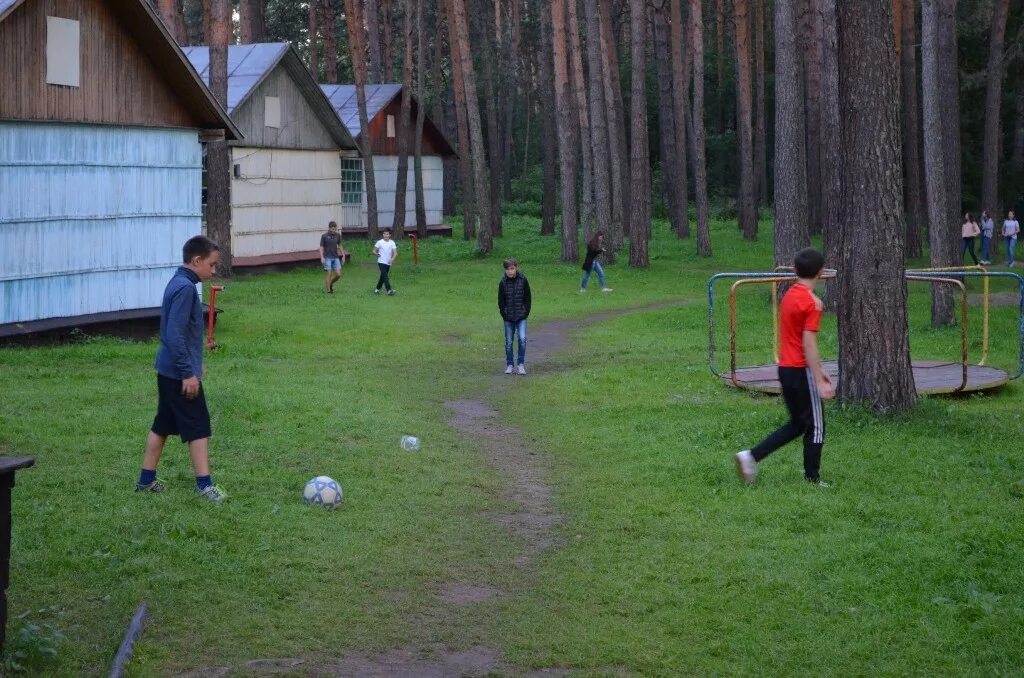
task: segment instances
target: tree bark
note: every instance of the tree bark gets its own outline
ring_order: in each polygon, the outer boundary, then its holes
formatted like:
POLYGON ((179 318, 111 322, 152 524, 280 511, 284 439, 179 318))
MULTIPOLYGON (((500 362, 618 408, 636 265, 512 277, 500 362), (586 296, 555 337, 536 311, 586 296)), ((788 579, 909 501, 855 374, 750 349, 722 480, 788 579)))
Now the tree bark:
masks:
POLYGON ((380 19, 381 33, 383 37, 381 76, 380 82, 392 82, 394 78, 394 57, 392 23, 392 0, 381 0, 380 5, 381 14, 380 19))
MULTIPOLYGON (((369 63, 369 83, 379 84, 384 82, 384 73, 382 59, 380 12, 377 0, 365 0, 365 8, 367 35, 369 63)), ((390 31, 388 31, 387 38, 390 44, 390 31)), ((361 31, 363 26, 359 25, 361 31)))
POLYGON ((923 218, 922 208, 924 191, 922 182, 920 110, 916 54, 918 41, 915 19, 915 0, 899 0, 901 7, 901 45, 900 56, 902 80, 901 95, 903 107, 903 159, 905 183, 904 211, 907 218, 907 258, 916 258, 922 255, 921 233, 923 218))
MULTIPOLYGON (((231 206, 230 193, 231 151, 225 139, 207 143, 207 232, 210 238, 218 244, 221 252, 218 275, 227 278, 232 272, 231 206)), ((223 107, 227 109, 228 73, 228 47, 232 39, 230 13, 230 0, 211 0, 210 5, 210 86, 213 94, 223 107)))
POLYGON ((693 73, 693 88, 690 138, 692 142, 692 156, 697 223, 697 255, 704 257, 712 257, 712 248, 710 236, 706 162, 704 104, 704 56, 702 0, 690 0, 689 33, 689 43, 693 73))
MULTIPOLYGON (((840 111, 838 32, 837 0, 816 0, 816 21, 818 25, 817 33, 820 41, 821 68, 820 99, 822 129, 829 130, 831 143, 822 144, 822 237, 826 265, 836 267, 842 256, 841 218, 842 214, 843 187, 842 170, 844 160, 840 143, 835 140, 842 139, 843 123, 840 111)), ((824 299, 826 310, 833 311, 838 310, 840 296, 837 281, 826 280, 824 299)))
MULTIPOLYGON (((486 123, 487 156, 489 163, 490 228, 493 237, 500 237, 502 233, 501 190, 501 177, 504 170, 501 165, 502 143, 499 119, 500 104, 496 86, 496 69, 494 65, 495 54, 498 50, 496 44, 488 39, 488 34, 486 17, 480 17, 480 35, 483 46, 480 59, 484 92, 486 123)), ((486 3, 478 3, 481 12, 486 11, 486 3)))
POLYGON ((989 55, 987 76, 982 167, 983 172, 982 185, 982 208, 990 211, 994 219, 1003 213, 999 197, 998 186, 1000 150, 1000 117, 1004 71, 1003 60, 1003 49, 1009 0, 995 0, 990 30, 989 55))
POLYGON ((595 230, 594 175, 592 147, 590 143, 591 131, 588 109, 585 74, 582 64, 582 50, 580 42, 580 33, 575 0, 566 0, 566 12, 570 61, 570 75, 575 98, 576 111, 579 118, 579 144, 581 163, 581 220, 585 239, 589 240, 595 230))
POLYGON ((324 61, 325 65, 325 78, 328 83, 335 83, 339 80, 337 68, 338 58, 336 40, 336 26, 334 0, 322 0, 323 36, 324 61))
POLYGON ((400 111, 397 132, 397 147, 398 154, 393 225, 393 238, 399 239, 403 237, 406 223, 406 207, 408 184, 409 151, 412 90, 413 52, 413 38, 415 15, 415 0, 405 0, 403 23, 403 73, 400 111))
POLYGON ((538 82, 539 98, 545 103, 541 105, 543 144, 543 183, 541 235, 555 235, 555 203, 557 191, 558 153, 559 137, 556 130, 555 112, 557 99, 555 89, 552 50, 552 19, 551 4, 546 0, 541 0, 542 8, 542 15, 539 33, 540 47, 539 51, 540 57, 538 82))
MULTIPOLYGON (((949 166, 949 157, 946 151, 948 127, 941 119, 946 112, 942 99, 950 94, 944 88, 946 83, 941 72, 945 62, 942 56, 942 34, 955 0, 922 0, 922 80, 924 136, 924 154, 930 251, 930 265, 934 267, 956 266, 957 209, 952 207, 953 195, 947 174, 953 171, 949 166)), ((943 326, 955 324, 952 292, 945 286, 934 285, 932 292, 931 317, 933 326, 943 326)))
POLYGON ((941 86, 944 93, 941 102, 943 109, 942 117, 944 146, 946 157, 946 178, 951 201, 950 208, 950 236, 955 244, 959 244, 962 191, 962 173, 961 162, 959 68, 957 25, 957 0, 945 0, 946 7, 943 12, 940 39, 940 70, 941 86))
MULTIPOLYGON (((158 9, 163 22, 173 38, 180 45, 184 45, 187 39, 186 29, 184 19, 184 11, 181 0, 159 0, 158 9)), ((248 3, 254 2, 257 0, 246 0, 248 3)), ((243 14, 243 26, 246 15, 243 14)))
MULTIPOLYGON (((814 34, 814 12, 817 0, 800 0, 797 17, 796 32, 798 43, 802 48, 802 64, 799 58, 797 63, 802 67, 804 76, 805 115, 807 216, 808 232, 816 235, 822 233, 821 210, 821 176, 820 80, 820 64, 819 43, 814 34)), ((776 24, 776 31, 780 30, 776 24)))
POLYGON ((1016 176, 1021 176, 1024 171, 1024 79, 1021 79, 1018 89, 1016 105, 1016 115, 1013 139, 1013 151, 1011 161, 1012 167, 1016 176))
MULTIPOLYGON (((425 104, 424 73, 426 69, 423 30, 423 8, 424 0, 415 0, 416 18, 415 28, 417 45, 416 67, 417 89, 417 105, 414 142, 414 176, 415 210, 418 238, 422 239, 427 237, 427 224, 423 175, 422 153, 423 131, 425 119, 425 104)), ((435 31, 435 39, 439 39, 439 31, 435 31)))
POLYGON ((891 414, 912 409, 916 395, 911 367, 907 307, 907 284, 904 278, 904 226, 902 216, 902 178, 900 148, 898 66, 895 54, 891 0, 844 0, 838 3, 839 35, 840 103, 844 124, 841 141, 843 158, 842 258, 839 284, 843 302, 838 318, 840 379, 837 393, 843 403, 868 405, 878 413, 891 414))
POLYGON ((596 210, 597 230, 607 230, 610 226, 612 211, 612 190, 609 153, 610 149, 606 101, 600 39, 600 20, 596 3, 592 1, 584 1, 587 39, 586 43, 588 67, 589 103, 591 130, 590 141, 593 159, 595 204, 596 210))
POLYGON ((775 5, 775 118, 776 122, 774 172, 775 222, 774 253, 776 266, 790 266, 796 252, 809 244, 806 162, 807 161, 804 99, 801 57, 798 41, 799 31, 796 0, 776 0, 775 5))
POLYGON ((631 71, 631 116, 630 159, 631 193, 629 266, 634 267, 649 267, 649 254, 648 247, 651 227, 650 220, 650 174, 647 127, 647 110, 645 72, 646 17, 644 0, 630 0, 630 23, 632 66, 631 71))
POLYGON ((464 0, 451 0, 455 25, 453 35, 457 36, 460 56, 472 153, 475 194, 478 213, 480 217, 477 233, 478 250, 484 254, 489 254, 493 248, 493 237, 491 229, 490 200, 488 181, 488 168, 485 158, 484 143, 476 85, 476 81, 469 35, 469 27, 464 0))
POLYGON ((253 44, 263 42, 266 34, 265 11, 265 0, 240 0, 239 14, 240 18, 240 36, 242 44, 253 44))
POLYGON ((767 30, 765 19, 764 0, 754 0, 754 45, 755 67, 754 96, 754 161, 757 205, 770 205, 767 166, 766 134, 765 75, 765 37, 767 30))
POLYGON ((447 0, 448 11, 449 35, 453 81, 453 91, 456 113, 456 121, 459 150, 459 182, 461 191, 463 219, 463 237, 467 240, 476 238, 476 224, 474 188, 471 161, 472 157, 468 116, 468 110, 465 92, 460 48, 451 0, 447 0))
POLYGON ((579 253, 578 240, 577 165, 578 131, 576 127, 578 120, 574 110, 574 96, 571 90, 568 58, 566 0, 551 0, 555 100, 558 114, 559 159, 561 178, 562 220, 562 261, 577 262, 579 253))
POLYGON ((722 134, 725 130, 724 90, 725 76, 725 40, 726 8, 725 0, 716 0, 715 28, 716 32, 716 87, 715 91, 717 101, 718 133, 722 134))
POLYGON ((600 24, 600 36, 606 110, 608 114, 608 147, 611 155, 612 213, 609 229, 609 253, 610 259, 623 246, 626 227, 626 216, 629 212, 629 188, 628 151, 626 137, 626 121, 619 67, 618 49, 612 24, 610 9, 611 0, 597 0, 600 24))
POLYGON ((310 0, 308 7, 308 24, 307 28, 309 53, 309 69, 315 81, 320 82, 319 35, 319 2, 316 0, 310 0))
POLYGON ((685 125, 685 118, 675 115, 679 110, 674 108, 673 71, 676 67, 683 68, 683 63, 676 64, 671 51, 667 10, 663 0, 654 0, 653 7, 654 59, 657 73, 658 93, 659 144, 660 148, 663 184, 662 191, 666 198, 669 212, 670 227, 681 238, 680 229, 686 229, 685 206, 682 197, 685 193, 685 186, 678 174, 678 158, 685 158, 685 145, 681 148, 677 146, 677 116, 680 125, 685 125))
POLYGON ((754 192, 752 130, 752 105, 749 0, 735 0, 735 33, 737 108, 737 143, 739 159, 739 184, 737 204, 738 216, 738 224, 745 240, 756 240, 758 231, 757 215, 754 192))
POLYGON ((367 76, 366 47, 363 41, 363 33, 362 0, 344 0, 346 17, 352 19, 346 21, 349 39, 356 89, 357 105, 360 124, 360 150, 363 158, 364 180, 366 194, 368 239, 374 241, 379 238, 378 207, 372 146, 365 92, 367 76))
POLYGON ((689 204, 687 166, 687 119, 690 78, 689 73, 689 55, 686 50, 685 37, 686 24, 683 9, 683 0, 667 0, 671 5, 671 24, 670 31, 672 75, 672 101, 676 154, 674 158, 676 186, 678 185, 680 214, 676 232, 678 237, 687 239, 690 235, 690 228, 688 218, 688 208, 689 204))

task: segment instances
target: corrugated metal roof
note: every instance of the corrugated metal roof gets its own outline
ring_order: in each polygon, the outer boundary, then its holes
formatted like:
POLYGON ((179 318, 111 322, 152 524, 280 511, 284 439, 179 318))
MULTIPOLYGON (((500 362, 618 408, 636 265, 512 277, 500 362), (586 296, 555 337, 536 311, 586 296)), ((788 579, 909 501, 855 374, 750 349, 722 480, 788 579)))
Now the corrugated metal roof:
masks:
MULTIPOLYGON (((360 127, 355 85, 340 84, 320 85, 338 115, 353 137, 357 137, 360 133, 360 127)), ((368 120, 371 120, 401 92, 402 84, 380 84, 378 85, 366 85, 365 92, 368 120)))
POLYGON ((0 15, 2 15, 9 9, 17 2, 20 0, 0 0, 0 15))
MULTIPOLYGON (((247 45, 230 45, 228 51, 228 96, 227 109, 229 114, 246 99, 253 90, 279 62, 289 48, 289 43, 262 43, 247 45)), ((190 46, 182 48, 185 54, 205 82, 209 87, 209 46, 190 46)))

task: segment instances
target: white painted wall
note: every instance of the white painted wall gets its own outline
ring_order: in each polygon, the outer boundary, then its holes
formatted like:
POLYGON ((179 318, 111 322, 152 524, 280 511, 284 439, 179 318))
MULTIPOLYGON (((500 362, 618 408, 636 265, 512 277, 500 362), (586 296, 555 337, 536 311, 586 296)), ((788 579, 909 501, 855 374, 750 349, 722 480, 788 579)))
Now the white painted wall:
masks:
MULTIPOLYGON (((398 156, 373 156, 378 206, 378 223, 380 227, 392 226, 394 222, 395 195, 398 172, 398 156)), ((443 165, 441 156, 426 156, 421 157, 424 181, 424 198, 428 225, 437 225, 443 223, 443 165)), ((416 227, 415 200, 415 176, 413 159, 410 155, 408 163, 405 226, 416 227)), ((368 226, 366 202, 364 198, 362 225, 368 226)))

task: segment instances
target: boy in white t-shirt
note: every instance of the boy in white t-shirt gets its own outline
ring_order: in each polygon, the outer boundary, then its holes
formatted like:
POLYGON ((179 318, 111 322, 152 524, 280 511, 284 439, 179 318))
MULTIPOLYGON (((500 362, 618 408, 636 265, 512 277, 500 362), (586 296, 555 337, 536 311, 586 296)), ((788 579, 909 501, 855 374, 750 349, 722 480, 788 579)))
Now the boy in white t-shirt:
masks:
POLYGON ((374 246, 373 253, 377 257, 378 267, 380 271, 380 276, 378 281, 374 290, 374 294, 379 294, 382 286, 386 289, 389 296, 394 296, 395 292, 391 286, 389 278, 389 272, 392 265, 397 256, 397 244, 391 240, 391 230, 386 228, 382 230, 381 239, 376 242, 374 246))

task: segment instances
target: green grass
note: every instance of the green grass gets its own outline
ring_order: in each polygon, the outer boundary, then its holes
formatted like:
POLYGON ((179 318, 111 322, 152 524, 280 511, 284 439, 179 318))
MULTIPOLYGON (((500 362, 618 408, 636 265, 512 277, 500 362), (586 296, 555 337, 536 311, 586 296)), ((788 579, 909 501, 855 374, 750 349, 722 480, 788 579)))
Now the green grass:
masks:
MULTIPOLYGON (((131 494, 155 402, 154 344, 98 339, 61 347, 0 350, 0 452, 36 456, 37 467, 19 474, 15 492, 9 639, 27 624, 49 624, 63 632, 55 659, 33 658, 33 673, 105 674, 134 608, 144 599, 154 614, 132 663, 133 675, 147 675, 282 655, 322 659, 438 640, 459 648, 478 643, 501 648, 508 660, 523 667, 565 666, 596 674, 618 666, 639 674, 1018 674, 1023 663, 1024 597, 1019 581, 1024 549, 1021 387, 1014 382, 993 396, 922 400, 914 413, 890 420, 829 404, 823 475, 836 485, 825 493, 804 485, 796 445, 767 461, 756 488, 737 484, 730 455, 768 432, 783 416, 777 399, 731 391, 706 369, 706 279, 717 270, 766 270, 771 260, 770 232, 755 244, 741 241, 733 223, 714 224, 715 259, 704 261, 657 223, 649 271, 607 266, 612 295, 577 295, 579 266, 558 263, 559 242, 537 236, 537 220, 512 216, 491 258, 477 258, 470 242, 432 239, 422 244, 420 269, 412 270, 406 242, 393 276, 398 297, 373 297, 376 268, 362 243, 333 298, 320 293, 321 273, 312 269, 229 280, 207 381, 215 435, 211 446, 214 477, 231 495, 224 507, 205 506, 194 497, 186 449, 169 443, 159 473, 171 489, 161 497, 131 494), (519 256, 534 291, 533 323, 664 300, 687 304, 608 319, 579 333, 557 372, 520 379, 496 406, 549 457, 566 546, 543 555, 535 580, 524 586, 508 565, 518 548, 483 512, 501 507, 501 483, 471 443, 448 427, 444 400, 483 393, 503 362, 494 288, 505 255, 519 256), (416 622, 438 581, 485 581, 512 594, 459 612, 430 627, 416 622), (345 505, 334 513, 308 509, 299 499, 304 481, 316 474, 332 475, 345 487, 345 505), (404 432, 420 436, 423 450, 411 455, 397 445, 404 432)), ((913 287, 911 327, 915 357, 956 358, 959 329, 929 329, 927 289, 913 287)), ((740 305, 740 364, 770 362, 764 292, 744 290, 740 305)), ((1016 309, 994 310, 990 364, 1016 368, 1016 309)), ((727 284, 718 286, 718 367, 727 366, 727 284)), ((821 341, 826 357, 835 353, 835 319, 826 321, 821 341)), ((977 309, 971 308, 972 359, 980 355, 977 309)), ((37 649, 53 640, 27 632, 20 645, 37 649)))

